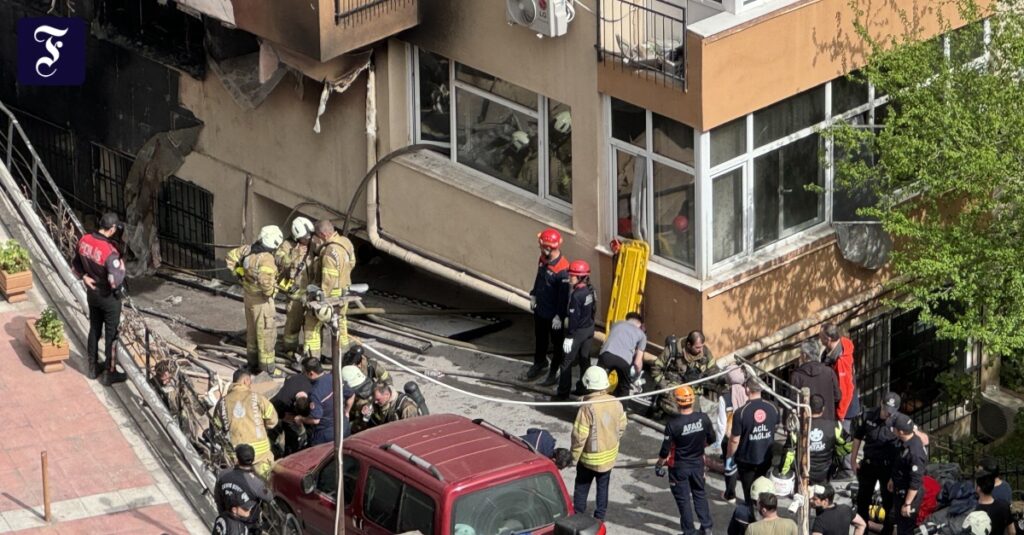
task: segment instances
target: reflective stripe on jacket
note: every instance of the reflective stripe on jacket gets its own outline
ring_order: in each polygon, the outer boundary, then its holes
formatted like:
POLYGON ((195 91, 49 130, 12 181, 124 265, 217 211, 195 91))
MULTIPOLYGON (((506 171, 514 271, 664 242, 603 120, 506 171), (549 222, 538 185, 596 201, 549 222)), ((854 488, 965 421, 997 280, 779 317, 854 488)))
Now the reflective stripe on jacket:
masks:
POLYGON ((215 422, 225 431, 232 446, 244 443, 253 446, 257 459, 271 455, 270 444, 266 430, 275 427, 278 422, 278 416, 271 402, 263 395, 252 391, 244 384, 234 383, 219 403, 218 409, 215 414, 215 422))
POLYGON ((261 295, 270 299, 275 295, 278 271, 276 262, 272 252, 251 252, 251 246, 245 245, 228 252, 225 260, 228 269, 233 272, 240 266, 243 272, 241 282, 244 290, 251 295, 261 295))
POLYGON ((574 423, 571 439, 571 451, 574 459, 593 471, 604 472, 611 470, 618 455, 619 443, 626 426, 626 416, 622 404, 609 394, 601 392, 587 395, 583 400, 607 400, 600 403, 587 404, 580 407, 574 423))
POLYGON ((349 239, 339 234, 335 233, 322 247, 319 254, 319 267, 320 287, 327 298, 340 297, 344 289, 351 285, 351 274, 356 262, 354 246, 349 239))

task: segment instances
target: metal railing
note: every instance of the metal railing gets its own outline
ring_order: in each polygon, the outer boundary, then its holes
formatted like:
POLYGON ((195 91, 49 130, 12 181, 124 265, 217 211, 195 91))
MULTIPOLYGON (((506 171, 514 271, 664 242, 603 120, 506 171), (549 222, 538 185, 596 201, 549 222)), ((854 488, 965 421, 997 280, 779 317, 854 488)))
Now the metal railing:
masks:
POLYGON ((365 23, 375 18, 394 11, 404 9, 415 5, 419 0, 335 0, 335 23, 341 25, 355 25, 365 23))
POLYGON ((930 450, 930 461, 934 463, 941 462, 957 464, 960 468, 963 478, 971 478, 982 459, 988 458, 994 460, 999 469, 1002 479, 1008 483, 1012 489, 1019 490, 1024 488, 1024 459, 987 454, 983 446, 975 442, 953 440, 952 436, 951 437, 933 438, 929 446, 930 450))
POLYGON ((598 0, 598 60, 632 72, 637 76, 660 84, 685 90, 686 50, 686 31, 685 4, 680 0, 598 0))

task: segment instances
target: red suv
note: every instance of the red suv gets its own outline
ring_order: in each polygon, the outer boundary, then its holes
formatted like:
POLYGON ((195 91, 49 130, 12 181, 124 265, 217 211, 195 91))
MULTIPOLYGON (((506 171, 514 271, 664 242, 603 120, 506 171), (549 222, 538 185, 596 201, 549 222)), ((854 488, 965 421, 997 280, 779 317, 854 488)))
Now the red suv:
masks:
MULTIPOLYGON (((551 535, 557 533, 604 535, 605 527, 592 519, 572 518, 572 503, 554 463, 534 451, 526 442, 486 422, 449 414, 416 417, 366 430, 343 441, 344 519, 347 533, 373 535, 420 531, 423 535, 551 535)), ((284 458, 276 466, 270 478, 276 503, 286 516, 285 533, 334 534, 338 470, 333 444, 323 444, 284 458)))

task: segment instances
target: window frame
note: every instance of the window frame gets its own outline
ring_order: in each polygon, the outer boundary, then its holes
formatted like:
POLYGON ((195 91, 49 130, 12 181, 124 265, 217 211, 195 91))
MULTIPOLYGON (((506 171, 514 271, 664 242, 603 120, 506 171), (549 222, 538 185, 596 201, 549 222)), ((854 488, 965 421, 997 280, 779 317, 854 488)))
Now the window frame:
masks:
MULTIPOLYGON (((412 66, 410 79, 413 109, 410 114, 412 121, 412 142, 429 144, 448 149, 448 160, 484 178, 487 182, 524 196, 567 215, 572 215, 572 203, 564 200, 551 193, 550 168, 549 121, 550 102, 565 104, 572 110, 572 105, 552 99, 538 92, 506 80, 506 82, 523 88, 538 95, 535 110, 501 96, 493 94, 466 82, 457 79, 456 72, 459 62, 453 59, 417 46, 411 46, 412 66), (457 135, 457 90, 465 91, 485 100, 493 102, 529 117, 537 122, 537 150, 538 182, 537 191, 533 192, 517 186, 499 178, 480 171, 457 161, 458 142, 453 143, 451 138, 457 135), (421 109, 421 97, 419 87, 421 81, 420 51, 443 57, 448 60, 449 116, 450 125, 449 130, 450 141, 446 143, 422 138, 420 113, 421 109)), ((482 70, 462 62, 461 64, 487 74, 482 70)))

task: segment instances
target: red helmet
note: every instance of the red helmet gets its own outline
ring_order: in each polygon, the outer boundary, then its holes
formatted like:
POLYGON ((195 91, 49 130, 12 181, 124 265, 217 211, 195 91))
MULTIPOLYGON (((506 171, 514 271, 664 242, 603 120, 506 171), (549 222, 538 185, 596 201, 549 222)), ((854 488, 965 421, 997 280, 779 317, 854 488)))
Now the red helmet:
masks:
POLYGON ((558 248, 562 243, 562 239, 561 235, 556 229, 548 228, 538 234, 538 241, 541 246, 552 248, 558 248))
POLYGON ((681 214, 676 216, 673 220, 673 224, 674 230, 678 233, 685 233, 688 229, 689 225, 689 221, 687 216, 681 214))
POLYGON ((576 260, 570 263, 569 270, 569 275, 579 277, 586 276, 590 276, 590 268, 589 264, 585 261, 581 260, 576 260))

